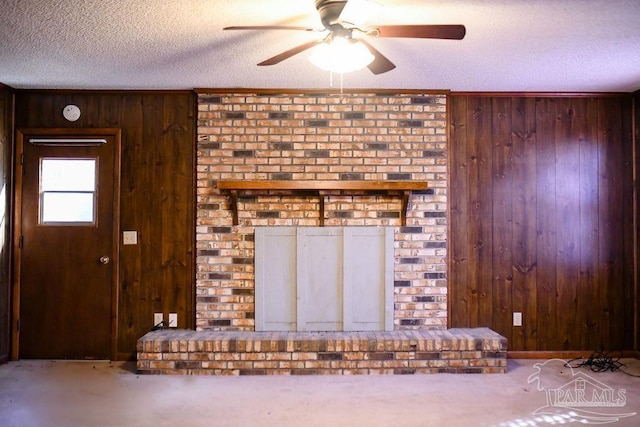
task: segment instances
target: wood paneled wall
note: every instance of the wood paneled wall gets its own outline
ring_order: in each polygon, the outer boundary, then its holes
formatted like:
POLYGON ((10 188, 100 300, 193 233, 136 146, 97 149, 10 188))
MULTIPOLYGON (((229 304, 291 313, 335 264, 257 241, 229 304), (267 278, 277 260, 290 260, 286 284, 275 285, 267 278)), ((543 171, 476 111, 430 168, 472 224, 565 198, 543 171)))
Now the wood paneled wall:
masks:
POLYGON ((9 267, 10 239, 9 234, 10 228, 11 190, 11 151, 13 111, 13 91, 9 88, 0 84, 0 188, 4 189, 0 193, 0 234, 0 363, 6 362, 9 356, 10 330, 10 282, 9 267))
POLYGON ((589 97, 526 97, 454 95, 450 99, 450 265, 450 327, 487 326, 508 338, 510 350, 562 351, 569 350, 632 350, 637 344, 637 284, 634 268, 634 193, 633 104, 631 96, 589 97), (512 312, 523 312, 522 327, 512 326, 512 312))
POLYGON ((138 230, 138 246, 120 246, 120 269, 117 355, 120 360, 134 357, 136 340, 153 327, 153 312, 163 312, 167 321, 169 312, 178 312, 178 328, 194 328, 194 250, 195 222, 194 218, 195 96, 189 92, 94 92, 18 91, 16 95, 16 127, 74 127, 119 127, 122 131, 121 187, 120 230, 138 230), (77 104, 83 113, 77 122, 69 122, 62 117, 62 108, 68 104, 77 104))
MULTIPOLYGON (((453 94, 450 98, 450 234, 449 238, 450 326, 489 326, 508 338, 510 350, 638 349, 637 273, 634 269, 634 207, 632 127, 632 97, 606 97, 598 98, 470 96, 453 94), (512 327, 513 311, 523 312, 523 327, 512 327)), ((191 93, 77 92, 18 91, 16 97, 16 127, 121 127, 122 136, 121 230, 139 230, 139 245, 121 247, 118 358, 129 358, 134 355, 136 339, 151 328, 153 311, 178 311, 182 327, 192 328, 194 316, 193 276, 194 195, 194 99, 191 93), (61 117, 62 107, 72 102, 84 111, 79 121, 70 124, 61 117)), ((8 89, 0 87, 0 132, 3 167, 7 168, 11 133, 11 104, 8 89)), ((5 276, 0 277, 0 357, 8 352, 7 305, 1 300, 9 295, 5 276)), ((6 262, 7 250, 3 250, 0 262, 6 262)), ((640 115, 635 108, 635 122, 640 124, 640 115)), ((640 93, 635 93, 635 103, 640 105, 640 93)), ((9 169, 0 174, 6 182, 9 169)))

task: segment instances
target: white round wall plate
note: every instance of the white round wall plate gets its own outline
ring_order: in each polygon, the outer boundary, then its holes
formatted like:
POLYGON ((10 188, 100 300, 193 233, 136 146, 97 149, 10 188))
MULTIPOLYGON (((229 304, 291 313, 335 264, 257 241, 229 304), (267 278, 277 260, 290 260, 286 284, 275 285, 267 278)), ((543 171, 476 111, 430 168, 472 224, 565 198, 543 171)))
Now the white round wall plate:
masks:
POLYGON ((78 120, 81 114, 81 112, 78 106, 71 104, 66 106, 65 106, 63 110, 63 114, 64 118, 70 121, 74 121, 78 120))

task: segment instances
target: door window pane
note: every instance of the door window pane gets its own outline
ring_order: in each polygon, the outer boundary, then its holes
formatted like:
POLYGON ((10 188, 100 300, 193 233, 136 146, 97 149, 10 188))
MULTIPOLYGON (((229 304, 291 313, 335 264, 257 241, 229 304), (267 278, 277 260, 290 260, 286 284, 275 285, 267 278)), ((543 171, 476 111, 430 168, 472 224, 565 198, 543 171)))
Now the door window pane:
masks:
POLYGON ((80 159, 44 158, 41 161, 40 186, 40 224, 73 223, 95 223, 96 179, 97 159, 80 159))
POLYGON ((93 192, 95 189, 95 181, 96 159, 62 159, 58 158, 50 159, 42 159, 41 172, 41 191, 86 191, 93 192))

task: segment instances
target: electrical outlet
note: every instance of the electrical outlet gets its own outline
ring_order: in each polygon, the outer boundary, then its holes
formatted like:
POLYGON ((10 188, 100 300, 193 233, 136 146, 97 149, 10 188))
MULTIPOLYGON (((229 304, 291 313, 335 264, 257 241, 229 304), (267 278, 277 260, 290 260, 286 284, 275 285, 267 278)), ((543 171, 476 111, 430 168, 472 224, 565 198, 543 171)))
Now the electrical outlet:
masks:
POLYGON ((154 321, 153 322, 154 326, 158 325, 163 322, 163 313, 156 312, 155 314, 154 312, 154 318, 153 316, 154 321))
POLYGON ((520 312, 513 312, 513 326, 522 326, 522 313, 520 312))
POLYGON ((177 327, 178 323, 178 317, 177 313, 169 313, 169 322, 168 326, 171 327, 177 327))

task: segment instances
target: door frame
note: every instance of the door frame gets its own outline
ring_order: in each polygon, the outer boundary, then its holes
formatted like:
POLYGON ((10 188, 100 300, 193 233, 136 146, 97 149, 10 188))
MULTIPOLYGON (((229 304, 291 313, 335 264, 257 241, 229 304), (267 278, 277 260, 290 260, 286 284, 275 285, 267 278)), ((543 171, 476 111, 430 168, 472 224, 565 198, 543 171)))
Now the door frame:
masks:
POLYGON ((113 264, 111 308, 111 342, 110 356, 111 360, 116 360, 117 356, 118 329, 119 273, 120 261, 119 257, 120 247, 120 201, 121 151, 121 128, 21 128, 16 130, 16 141, 14 153, 13 199, 12 244, 13 261, 12 266, 12 305, 11 328, 11 360, 19 360, 20 330, 20 274, 22 250, 20 244, 22 232, 22 195, 23 172, 22 156, 25 139, 25 135, 34 135, 77 138, 106 136, 113 137, 114 143, 113 190, 113 246, 111 257, 113 264))

